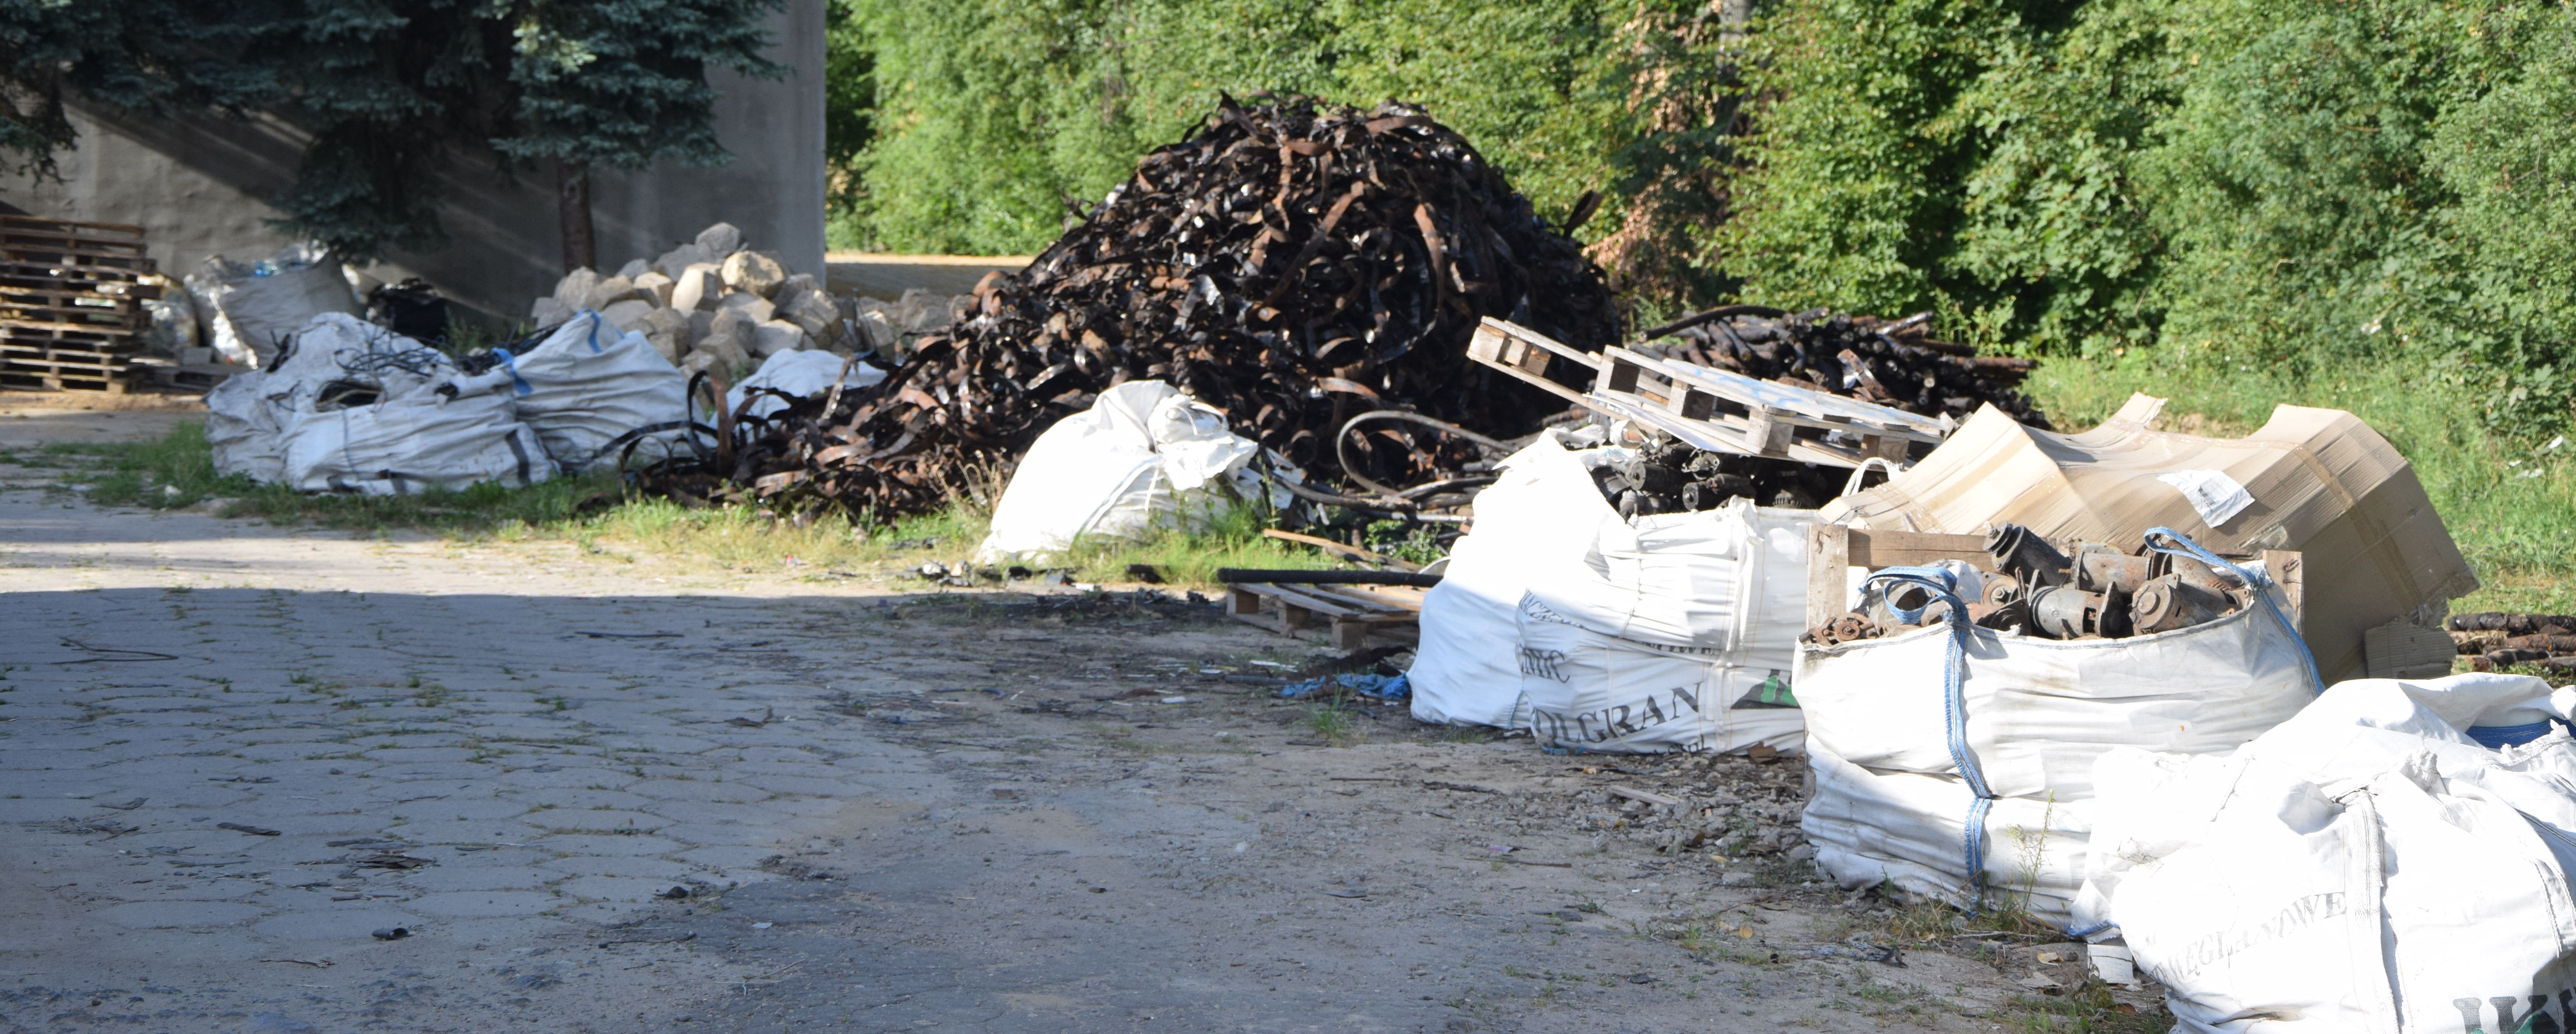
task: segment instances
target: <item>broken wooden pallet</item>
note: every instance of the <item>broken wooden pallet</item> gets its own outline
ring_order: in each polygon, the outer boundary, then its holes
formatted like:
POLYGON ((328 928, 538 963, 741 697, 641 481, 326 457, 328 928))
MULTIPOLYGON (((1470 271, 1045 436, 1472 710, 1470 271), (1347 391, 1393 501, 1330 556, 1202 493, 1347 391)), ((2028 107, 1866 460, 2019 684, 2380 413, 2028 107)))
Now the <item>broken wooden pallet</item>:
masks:
POLYGON ((137 226, 0 215, 0 389, 123 391, 129 379, 128 361, 142 346, 146 323, 140 302, 160 294, 157 283, 144 283, 156 270, 137 226))
POLYGON ((1856 468, 1873 457, 1903 462, 1918 444, 1928 451, 1949 433, 1951 422, 1776 382, 1754 380, 1732 372, 1666 360, 1612 346, 1599 353, 1584 353, 1514 323, 1487 317, 1468 346, 1472 359, 1600 413, 1650 428, 1700 449, 1856 468), (1590 391, 1576 391, 1548 375, 1561 361, 1577 372, 1589 370, 1590 391))
POLYGON ((1238 619, 1291 636, 1314 632, 1321 617, 1335 648, 1355 651, 1372 645, 1407 644, 1418 641, 1418 625, 1424 589, 1409 586, 1324 584, 1227 583, 1226 613, 1238 619))

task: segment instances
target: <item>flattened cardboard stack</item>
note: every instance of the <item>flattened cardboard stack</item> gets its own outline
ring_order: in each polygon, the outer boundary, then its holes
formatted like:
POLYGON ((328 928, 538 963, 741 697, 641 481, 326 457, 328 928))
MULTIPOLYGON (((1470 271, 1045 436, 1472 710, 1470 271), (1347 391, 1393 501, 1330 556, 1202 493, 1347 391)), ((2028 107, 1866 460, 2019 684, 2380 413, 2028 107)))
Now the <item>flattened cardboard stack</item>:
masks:
POLYGON ((96 390, 119 393, 125 390, 129 360, 144 346, 147 324, 140 302, 159 296, 159 287, 142 282, 155 271, 154 261, 145 256, 141 227, 0 215, 0 388, 32 390, 96 390))
POLYGON ((2307 606, 2300 627, 2326 684, 2359 677, 2422 677, 2447 673, 2450 661, 2434 648, 2431 671, 2415 641, 2446 637, 2439 629, 2449 601, 2479 585, 2403 455, 2357 417, 2338 410, 2279 406, 2265 426, 2241 439, 2215 439, 2149 429, 2163 400, 2139 394, 2100 427, 2072 435, 2025 428, 1991 406, 1979 411, 1929 456, 1887 483, 1829 504, 1821 519, 1872 530, 1977 533, 2005 523, 2021 524, 2046 537, 2136 543, 2150 527, 2169 527, 2224 555, 2279 549, 2303 552, 2307 606))

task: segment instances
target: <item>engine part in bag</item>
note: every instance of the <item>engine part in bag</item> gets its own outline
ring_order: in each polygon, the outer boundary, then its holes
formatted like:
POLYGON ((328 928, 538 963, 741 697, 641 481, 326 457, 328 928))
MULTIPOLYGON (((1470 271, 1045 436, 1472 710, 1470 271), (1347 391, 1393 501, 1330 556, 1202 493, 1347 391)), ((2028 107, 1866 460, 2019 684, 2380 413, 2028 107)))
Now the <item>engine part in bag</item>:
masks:
POLYGON ((404 336, 435 345, 443 345, 447 339, 449 316, 447 301, 423 278, 413 277, 393 284, 380 285, 368 295, 367 319, 404 336))
POLYGON ((1989 533, 1986 550, 1996 561, 1998 569, 2023 584, 2034 588, 2062 584, 2067 580, 2066 572, 2073 561, 2029 528, 2015 524, 2006 524, 1995 528, 1989 533))
POLYGON ((2184 580, 2178 574, 2166 574, 2149 580, 2137 589, 2130 600, 2129 615, 2136 634, 2147 634, 2194 626, 2214 619, 2233 609, 2235 600, 2184 580))
POLYGON ((2104 596, 2062 585, 2042 586, 2030 594, 2028 601, 2032 632, 2040 637, 2065 640, 2081 638, 2089 634, 2098 634, 2104 605, 2104 596))
POLYGON ((2087 542, 2078 544, 2071 566, 2075 586, 2085 591, 2099 593, 2132 593, 2150 577, 2151 557, 2132 555, 2108 544, 2087 542))

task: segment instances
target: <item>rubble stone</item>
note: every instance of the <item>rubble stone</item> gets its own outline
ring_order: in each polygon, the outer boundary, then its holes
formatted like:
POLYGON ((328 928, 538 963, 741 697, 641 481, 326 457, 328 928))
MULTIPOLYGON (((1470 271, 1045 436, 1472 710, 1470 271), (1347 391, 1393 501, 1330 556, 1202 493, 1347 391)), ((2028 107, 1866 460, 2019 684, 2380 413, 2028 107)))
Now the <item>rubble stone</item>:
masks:
POLYGON ((725 259, 722 266, 722 279, 727 287, 752 293, 765 298, 775 293, 787 277, 782 265, 774 256, 758 252, 736 252, 725 259))
POLYGON ((695 244, 720 259, 741 250, 743 243, 741 231, 729 222, 718 222, 701 231, 695 239, 695 244))
POLYGON ((688 314, 668 308, 655 308, 646 313, 640 322, 640 328, 648 341, 666 360, 678 363, 690 350, 693 338, 688 314))
POLYGON ((568 309, 575 310, 583 307, 592 289, 598 285, 600 279, 595 271, 585 267, 573 271, 562 278, 554 290, 553 297, 568 309))
POLYGON ((642 296, 652 301, 656 306, 669 306, 674 283, 674 279, 659 272, 646 272, 632 279, 633 283, 642 296))
POLYGON ((776 352, 808 349, 811 340, 803 329, 790 322, 772 319, 752 324, 753 336, 750 351, 754 357, 765 359, 776 352))
POLYGON ((611 303, 599 309, 602 317, 621 330, 642 330, 644 317, 658 310, 649 302, 642 299, 631 297, 611 303))
POLYGON ((575 310, 553 296, 544 296, 536 299, 531 308, 530 317, 532 324, 539 330, 559 325, 568 320, 575 310))
POLYGON ((583 307, 604 312, 614 304, 643 297, 631 280, 622 276, 612 276, 598 282, 586 295, 582 303, 583 307))
POLYGON ((619 269, 616 275, 630 281, 652 270, 651 262, 640 258, 631 260, 619 269))
POLYGON ((755 321, 766 321, 777 315, 776 307, 767 299, 751 292, 728 292, 718 301, 715 307, 719 312, 728 309, 741 309, 755 321))
POLYGON ((676 280, 680 278, 681 272, 690 266, 702 263, 712 264, 720 262, 723 256, 691 242, 668 251, 654 261, 654 270, 676 280))
MULTIPOLYGON (((790 299, 779 304, 777 317, 793 322, 817 341, 829 341, 835 337, 840 315, 838 308, 829 297, 818 291, 797 291, 790 299)), ((782 288, 782 296, 787 295, 787 289, 782 288)))
POLYGON ((740 309, 725 309, 714 313, 708 330, 693 347, 693 351, 703 351, 715 355, 729 369, 746 361, 755 342, 758 323, 740 309))
POLYGON ((689 266, 674 277, 674 284, 671 294, 671 307, 687 311, 704 309, 712 310, 723 293, 723 286, 717 267, 709 263, 701 262, 689 266))

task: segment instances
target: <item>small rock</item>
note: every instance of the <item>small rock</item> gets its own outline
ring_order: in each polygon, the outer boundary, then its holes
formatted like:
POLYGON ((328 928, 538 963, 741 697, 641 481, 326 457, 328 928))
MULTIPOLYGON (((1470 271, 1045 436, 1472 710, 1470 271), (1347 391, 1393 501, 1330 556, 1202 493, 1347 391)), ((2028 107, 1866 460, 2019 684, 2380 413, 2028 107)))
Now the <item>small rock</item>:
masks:
POLYGON ((376 940, 391 941, 407 938, 411 933, 406 927, 390 927, 373 930, 371 934, 376 940))
POLYGON ((691 265, 673 277, 674 284, 670 298, 670 307, 686 311, 715 309, 722 296, 724 286, 717 266, 704 262, 691 265))
POLYGON ((632 279, 632 283, 641 296, 657 306, 669 306, 671 291, 675 284, 674 279, 657 271, 648 271, 632 279))
POLYGON ((749 351, 755 357, 764 359, 778 352, 807 349, 811 340, 801 328, 792 323, 773 319, 756 323, 752 326, 753 338, 749 351))
POLYGON ((569 309, 577 310, 584 307, 591 292, 600 282, 600 278, 595 271, 585 267, 572 271, 559 280, 553 293, 554 299, 569 309))
POLYGON ((1724 872, 1720 877, 1720 887, 1747 887, 1754 886, 1757 882, 1758 878, 1753 872, 1739 870, 1724 872))
POLYGON ((691 896, 691 892, 688 887, 675 885, 657 894, 659 898, 671 900, 685 899, 691 896))
POLYGON ((627 263, 618 270, 616 275, 633 282, 639 277, 649 274, 652 269, 651 263, 643 259, 634 259, 627 263))
POLYGON ((700 263, 714 265, 721 262, 724 254, 711 252, 703 247, 693 243, 682 245, 656 259, 654 265, 655 271, 676 280, 687 267, 700 263))
POLYGON ((743 235, 739 228, 727 222, 718 222, 702 230, 695 239, 695 244, 720 258, 740 250, 743 245, 743 235))
POLYGON ((625 301, 643 297, 631 280, 624 277, 611 277, 600 281, 587 293, 582 306, 604 312, 609 306, 625 301))
POLYGON ((727 256, 722 265, 722 278, 727 287, 756 294, 765 298, 775 293, 786 279, 786 272, 776 258, 765 253, 741 251, 727 256))
POLYGON ((601 316, 621 331, 640 331, 646 328, 644 321, 649 314, 659 311, 649 302, 634 298, 628 298, 613 303, 600 310, 601 316))
POLYGON ((575 310, 553 297, 547 296, 535 299, 530 312, 531 323, 540 330, 557 326, 567 321, 575 310))

